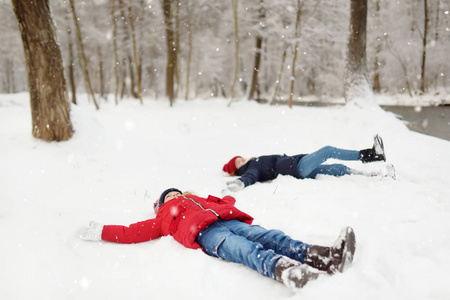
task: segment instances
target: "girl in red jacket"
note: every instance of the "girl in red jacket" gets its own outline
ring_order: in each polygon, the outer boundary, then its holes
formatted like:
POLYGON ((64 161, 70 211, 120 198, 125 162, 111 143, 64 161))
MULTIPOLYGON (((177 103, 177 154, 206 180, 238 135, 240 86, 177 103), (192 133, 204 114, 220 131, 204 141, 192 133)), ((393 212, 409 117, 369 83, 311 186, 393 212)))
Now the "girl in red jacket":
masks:
POLYGON ((102 225, 92 221, 89 227, 82 232, 81 238, 87 240, 101 240, 119 243, 135 243, 147 241, 163 236, 171 235, 179 242, 189 249, 201 249, 208 255, 243 264, 265 276, 272 278, 283 283, 288 287, 294 290, 301 288, 309 281, 318 278, 319 270, 332 274, 338 271, 342 272, 352 261, 355 250, 355 236, 353 230, 349 227, 345 228, 335 243, 332 247, 325 247, 307 244, 289 237, 279 230, 268 230, 252 224, 253 218, 235 207, 235 199, 229 195, 222 198, 211 196, 204 198, 193 195, 183 195, 181 191, 175 188, 171 188, 164 191, 155 205, 157 213, 155 218, 125 226, 115 225, 102 225))

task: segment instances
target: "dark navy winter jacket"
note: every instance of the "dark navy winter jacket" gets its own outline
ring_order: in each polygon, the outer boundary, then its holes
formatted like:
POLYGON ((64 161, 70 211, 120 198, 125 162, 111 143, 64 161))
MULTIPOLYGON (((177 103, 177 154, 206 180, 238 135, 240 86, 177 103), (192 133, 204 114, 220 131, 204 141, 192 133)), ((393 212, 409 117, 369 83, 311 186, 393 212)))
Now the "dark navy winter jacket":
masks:
POLYGON ((300 154, 295 156, 279 155, 275 155, 261 156, 250 160, 235 172, 236 175, 241 176, 239 179, 243 182, 245 186, 251 185, 257 182, 261 182, 275 179, 279 175, 290 175, 300 179, 304 178, 299 173, 297 168, 299 160, 307 154, 300 154))

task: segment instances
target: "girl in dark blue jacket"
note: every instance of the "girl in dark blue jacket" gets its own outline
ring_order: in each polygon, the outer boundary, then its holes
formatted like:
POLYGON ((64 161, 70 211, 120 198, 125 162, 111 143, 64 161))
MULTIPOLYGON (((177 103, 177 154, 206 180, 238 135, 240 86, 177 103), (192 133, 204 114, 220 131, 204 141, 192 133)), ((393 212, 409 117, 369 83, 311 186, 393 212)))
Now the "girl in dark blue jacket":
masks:
MULTIPOLYGON (((322 164, 327 160, 332 158, 341 160, 354 161, 360 160, 364 163, 379 161, 386 161, 383 142, 380 136, 376 135, 374 138, 374 144, 372 148, 361 150, 361 151, 340 149, 330 146, 324 147, 310 154, 301 154, 292 156, 282 155, 271 155, 258 157, 247 160, 240 156, 233 157, 228 163, 224 165, 223 170, 233 176, 242 176, 238 179, 227 183, 227 189, 233 192, 238 191, 257 182, 262 182, 275 179, 279 175, 290 175, 300 179, 307 178, 314 178, 319 174, 335 176, 341 176, 349 174, 364 174, 363 172, 354 170, 342 164, 322 164)), ((394 170, 392 165, 389 165, 387 172, 383 175, 394 177, 394 170)))

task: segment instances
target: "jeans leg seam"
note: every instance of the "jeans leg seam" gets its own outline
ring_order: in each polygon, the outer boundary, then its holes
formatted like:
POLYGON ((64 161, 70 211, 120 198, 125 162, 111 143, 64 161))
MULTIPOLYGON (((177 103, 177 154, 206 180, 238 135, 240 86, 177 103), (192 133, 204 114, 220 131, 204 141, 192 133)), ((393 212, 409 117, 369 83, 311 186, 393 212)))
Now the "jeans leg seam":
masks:
POLYGON ((219 248, 225 240, 227 238, 224 236, 222 236, 220 240, 216 245, 213 250, 212 254, 216 257, 218 258, 222 258, 218 255, 219 249, 219 248))

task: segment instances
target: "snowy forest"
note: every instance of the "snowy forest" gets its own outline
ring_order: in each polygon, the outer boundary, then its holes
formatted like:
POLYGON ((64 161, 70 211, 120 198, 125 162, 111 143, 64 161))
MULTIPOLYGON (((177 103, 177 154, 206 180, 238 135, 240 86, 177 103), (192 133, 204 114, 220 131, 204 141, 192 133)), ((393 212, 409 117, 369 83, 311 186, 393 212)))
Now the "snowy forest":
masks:
MULTIPOLYGON (((268 101, 287 100, 292 93, 294 101, 310 97, 319 101, 344 96, 343 78, 346 64, 350 11, 350 1, 346 0, 276 0, 218 1, 170 0, 166 1, 146 0, 126 0, 60 1, 50 0, 50 6, 62 55, 67 82, 73 95, 80 91, 92 92, 104 98, 109 93, 115 94, 118 100, 128 97, 139 99, 144 96, 156 99, 167 96, 166 76, 168 56, 174 54, 173 99, 210 98, 214 97, 259 99, 268 101), (173 45, 172 51, 167 51, 169 43, 173 45), (163 6, 169 4, 169 11, 163 6), (85 71, 90 76, 86 80, 85 71)), ((368 0, 366 54, 368 78, 375 92, 391 94, 405 93, 411 96, 429 91, 433 92, 450 88, 448 52, 450 48, 450 2, 446 0, 368 0)), ((0 93, 13 93, 27 90, 26 70, 19 30, 10 0, 0 0, 0 54, 2 58, 0 72, 0 93)))

